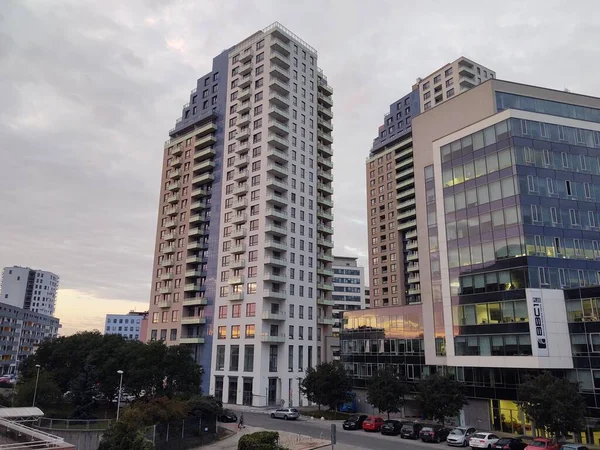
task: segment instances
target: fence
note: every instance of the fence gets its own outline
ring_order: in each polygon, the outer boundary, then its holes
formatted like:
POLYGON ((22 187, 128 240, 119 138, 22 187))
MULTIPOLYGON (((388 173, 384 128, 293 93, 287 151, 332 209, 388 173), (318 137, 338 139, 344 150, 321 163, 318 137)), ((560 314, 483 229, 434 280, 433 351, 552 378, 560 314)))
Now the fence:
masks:
POLYGON ((145 429, 146 438, 153 442, 156 450, 181 450, 209 444, 217 439, 217 432, 216 419, 187 418, 182 420, 165 423, 156 424, 145 429))
POLYGON ((35 420, 32 424, 36 428, 44 430, 54 430, 67 431, 71 430, 76 431, 92 430, 97 431, 102 431, 108 429, 114 419, 96 419, 88 420, 66 419, 47 418, 43 417, 35 420))

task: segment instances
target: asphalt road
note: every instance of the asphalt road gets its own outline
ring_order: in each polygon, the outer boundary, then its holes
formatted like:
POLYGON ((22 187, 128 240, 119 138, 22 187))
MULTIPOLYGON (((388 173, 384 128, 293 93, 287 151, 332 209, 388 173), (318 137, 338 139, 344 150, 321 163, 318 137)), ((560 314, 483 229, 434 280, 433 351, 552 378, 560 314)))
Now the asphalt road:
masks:
POLYGON ((341 421, 321 421, 316 419, 312 420, 303 417, 293 421, 286 421, 279 419, 272 419, 268 414, 260 413, 244 412, 244 421, 246 425, 264 428, 269 430, 290 432, 322 439, 329 439, 331 423, 337 423, 337 443, 334 450, 411 450, 415 449, 422 450, 426 449, 433 450, 447 450, 451 448, 444 443, 439 444, 401 439, 399 436, 384 436, 379 433, 366 432, 361 430, 355 431, 342 430, 341 421))

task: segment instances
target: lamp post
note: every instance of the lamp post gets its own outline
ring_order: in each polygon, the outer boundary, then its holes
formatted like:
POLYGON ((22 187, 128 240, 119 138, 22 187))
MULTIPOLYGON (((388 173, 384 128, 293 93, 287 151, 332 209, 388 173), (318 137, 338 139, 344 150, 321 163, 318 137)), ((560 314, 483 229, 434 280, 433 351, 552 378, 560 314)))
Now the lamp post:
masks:
POLYGON ((39 381, 40 367, 41 367, 38 363, 35 367, 37 368, 36 382, 34 392, 32 407, 35 407, 35 403, 37 394, 38 383, 39 381))
POLYGON ((122 392, 122 388, 123 374, 124 374, 123 370, 118 370, 117 373, 120 374, 120 382, 119 387, 118 396, 117 413, 116 418, 117 422, 119 420, 120 406, 122 392))

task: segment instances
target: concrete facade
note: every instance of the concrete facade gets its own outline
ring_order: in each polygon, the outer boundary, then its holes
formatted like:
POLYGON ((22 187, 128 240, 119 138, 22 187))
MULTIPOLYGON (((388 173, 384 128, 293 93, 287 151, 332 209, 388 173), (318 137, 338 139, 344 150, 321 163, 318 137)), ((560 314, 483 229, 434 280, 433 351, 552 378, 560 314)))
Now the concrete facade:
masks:
POLYGON ((123 336, 126 339, 135 340, 139 340, 143 342, 147 341, 148 312, 139 312, 131 311, 127 314, 106 314, 104 334, 115 334, 123 336))
POLYGON ((56 303, 56 294, 58 289, 59 281, 58 275, 45 271, 15 266, 3 268, 2 281, 0 288, 0 301, 17 307, 52 316, 54 315, 56 303))

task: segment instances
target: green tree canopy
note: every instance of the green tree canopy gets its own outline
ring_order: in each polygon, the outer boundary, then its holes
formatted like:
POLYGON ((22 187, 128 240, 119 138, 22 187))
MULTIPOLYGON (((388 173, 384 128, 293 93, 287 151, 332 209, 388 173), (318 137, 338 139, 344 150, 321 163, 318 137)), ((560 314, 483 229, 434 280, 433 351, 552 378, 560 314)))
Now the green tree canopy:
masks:
POLYGON ((351 380, 343 366, 337 362, 327 362, 318 365, 314 368, 307 368, 305 377, 302 381, 300 388, 301 392, 306 396, 309 401, 316 403, 320 409, 321 405, 327 405, 331 410, 335 410, 339 404, 345 402, 352 387, 351 380))
POLYGON ((376 372, 367 383, 367 399, 371 405, 378 408, 379 412, 386 412, 389 420, 390 413, 399 412, 404 402, 404 395, 409 391, 405 382, 391 367, 387 367, 376 372))
POLYGON ((517 404, 527 417, 538 428, 544 429, 556 436, 565 436, 571 432, 579 432, 584 430, 586 406, 583 398, 579 393, 578 385, 564 378, 557 378, 548 372, 544 372, 534 377, 528 377, 518 388, 518 399, 517 404))
POLYGON ((458 415, 463 406, 467 404, 467 400, 463 388, 462 384, 449 376, 436 373, 422 379, 419 383, 417 389, 417 399, 419 402, 423 413, 425 417, 436 420, 443 425, 446 417, 452 417, 458 415))
MULTIPOLYGON (((50 376, 49 374, 41 372, 40 375, 37 388, 36 405, 41 408, 59 404, 62 400, 62 394, 60 389, 50 376)), ((36 378, 34 377, 20 383, 17 387, 15 401, 16 405, 25 406, 30 406, 32 405, 36 382, 36 378)))

